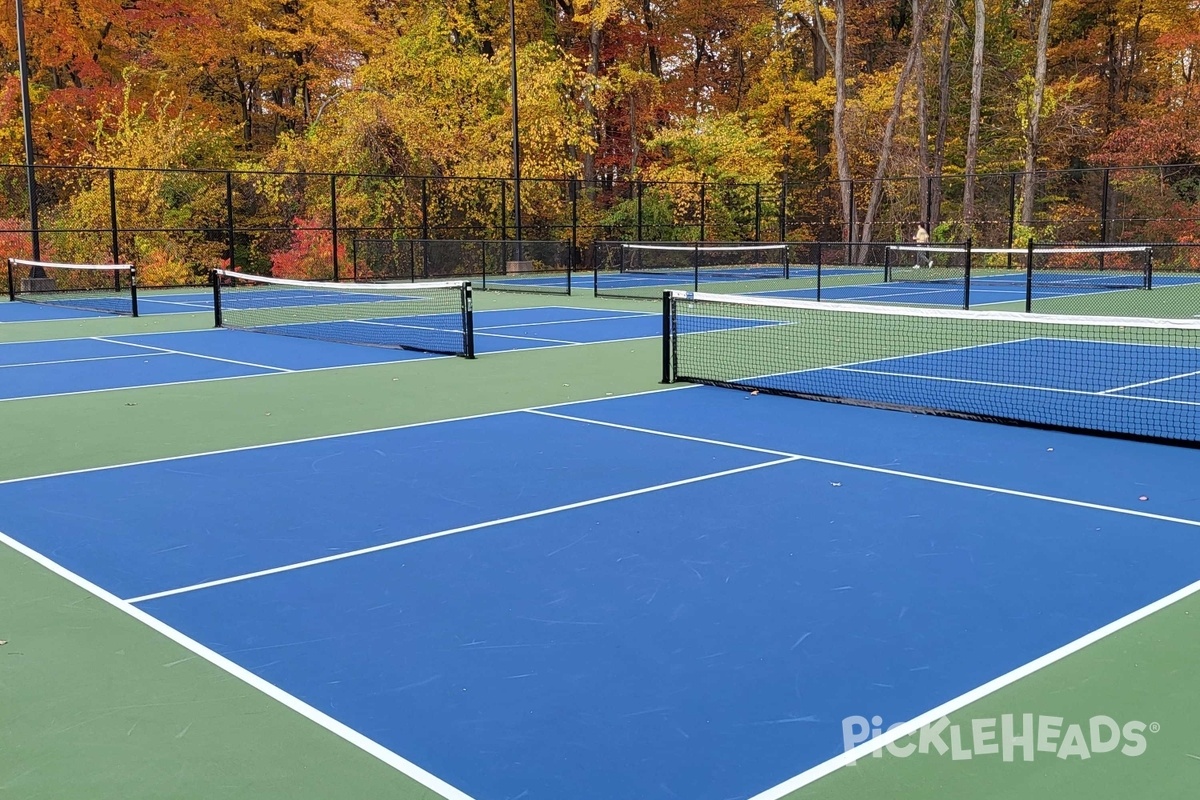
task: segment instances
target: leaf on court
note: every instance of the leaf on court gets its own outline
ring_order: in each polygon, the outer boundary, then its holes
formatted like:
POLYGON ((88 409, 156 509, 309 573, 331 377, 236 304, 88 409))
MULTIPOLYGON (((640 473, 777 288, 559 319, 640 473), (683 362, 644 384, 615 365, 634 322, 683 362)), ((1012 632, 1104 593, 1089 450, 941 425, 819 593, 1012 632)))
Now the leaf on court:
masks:
POLYGON ((0 646, 6 645, 8 643, 7 640, 0 640, 0 646))
POLYGON ((843 485, 839 482, 831 482, 831 486, 836 487, 840 487, 843 485))
POLYGON ((1141 501, 1148 501, 1148 496, 1140 496, 1139 499, 1141 501))
POLYGON ((750 392, 750 396, 756 396, 760 393, 759 392, 758 390, 754 390, 750 392))

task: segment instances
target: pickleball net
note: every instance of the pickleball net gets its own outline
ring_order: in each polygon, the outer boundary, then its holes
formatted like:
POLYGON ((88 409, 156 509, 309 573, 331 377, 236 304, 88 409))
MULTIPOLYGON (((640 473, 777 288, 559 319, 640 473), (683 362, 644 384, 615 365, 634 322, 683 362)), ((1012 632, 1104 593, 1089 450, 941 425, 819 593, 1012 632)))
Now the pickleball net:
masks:
POLYGON ((1152 441, 1200 445, 1200 320, 1062 316, 788 300, 668 291, 664 293, 663 380, 689 382, 810 399, 1063 430, 1091 432, 1152 441))
POLYGON ((293 280, 216 270, 212 274, 213 299, 216 324, 221 327, 351 344, 404 349, 440 354, 474 357, 473 305, 470 281, 399 283, 346 283, 293 280))
POLYGON ((1088 290, 1119 289, 1151 289, 1153 281, 1153 249, 1147 245, 1031 246, 1023 248, 975 248, 958 245, 891 245, 886 248, 885 282, 1008 284, 1088 290))
POLYGON ((773 244, 621 243, 620 272, 624 274, 689 278, 697 273, 708 279, 745 280, 786 278, 788 269, 788 249, 786 244, 779 243, 773 244))
POLYGON ((80 264, 38 261, 10 258, 7 262, 7 287, 10 301, 22 301, 118 315, 138 316, 136 269, 130 264, 80 264))

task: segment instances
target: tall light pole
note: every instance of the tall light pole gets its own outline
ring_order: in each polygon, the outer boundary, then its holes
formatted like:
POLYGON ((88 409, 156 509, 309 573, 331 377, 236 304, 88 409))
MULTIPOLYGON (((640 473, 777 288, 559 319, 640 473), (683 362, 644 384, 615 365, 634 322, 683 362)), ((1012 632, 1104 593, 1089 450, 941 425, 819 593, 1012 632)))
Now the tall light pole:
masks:
MULTIPOLYGON (((24 141, 27 187, 32 238, 32 256, 35 261, 40 260, 40 239, 38 219, 38 204, 36 191, 35 158, 32 130, 31 105, 29 86, 29 76, 24 24, 23 4, 22 0, 16 0, 16 10, 17 38, 24 128, 24 141)), ((31 277, 44 277, 40 267, 33 270, 31 277)))
POLYGON ((515 10, 515 0, 509 0, 510 24, 510 71, 512 118, 512 151, 514 186, 514 215, 515 237, 517 244, 516 261, 523 261, 522 245, 521 174, 521 157, 519 133, 519 118, 515 10))

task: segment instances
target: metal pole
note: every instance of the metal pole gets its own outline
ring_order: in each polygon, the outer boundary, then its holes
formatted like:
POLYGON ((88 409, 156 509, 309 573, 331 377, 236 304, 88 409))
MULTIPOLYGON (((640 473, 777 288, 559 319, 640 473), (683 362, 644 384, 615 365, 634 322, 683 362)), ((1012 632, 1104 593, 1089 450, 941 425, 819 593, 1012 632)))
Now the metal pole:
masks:
MULTIPOLYGON (((1013 249, 1015 240, 1016 191, 1016 173, 1010 173, 1009 201, 1009 225, 1007 245, 1007 249, 1013 249)), ((1007 255, 1007 269, 1012 270, 1012 254, 1007 255)))
POLYGON ((705 241, 706 235, 706 190, 707 184, 703 180, 700 187, 699 230, 698 241, 705 241))
POLYGON ((963 310, 969 310, 970 306, 970 295, 972 264, 972 238, 968 237, 966 244, 966 260, 964 272, 964 283, 963 306, 963 310))
POLYGON ((1101 242, 1106 244, 1109 240, 1110 180, 1110 169, 1105 168, 1103 174, 1102 186, 1101 215, 1101 242))
POLYGON ((636 241, 644 241, 643 220, 643 199, 644 185, 640 178, 636 183, 636 241))
POLYGON ((338 237, 337 202, 336 177, 335 174, 330 174, 331 224, 332 258, 333 281, 337 282, 339 278, 338 237))
POLYGON ((427 178, 421 178, 421 240, 429 240, 428 187, 427 178))
POLYGON ((117 209, 116 200, 115 177, 115 171, 111 166, 108 171, 109 204, 110 208, 111 250, 112 263, 116 264, 120 263, 117 209))
POLYGON ((234 218, 232 172, 226 172, 226 203, 228 250, 229 260, 228 269, 232 271, 236 271, 235 258, 235 243, 234 218))
POLYGON ((500 217, 501 227, 501 241, 508 241, 507 215, 507 183, 504 179, 500 179, 501 201, 500 217))
POLYGON ((515 0, 509 0, 510 32, 511 101, 512 107, 512 151, 514 186, 514 215, 515 237, 517 244, 516 260, 523 260, 521 244, 522 238, 521 172, 521 155, 519 129, 518 83, 515 14, 515 0))
POLYGON ((755 235, 754 239, 756 242, 761 241, 761 184, 756 182, 755 187, 755 235))
POLYGON ((1034 239, 1031 235, 1027 245, 1026 260, 1025 301, 1025 311, 1028 313, 1032 311, 1033 287, 1033 277, 1035 246, 1034 239))
POLYGON ((781 183, 779 225, 780 242, 787 242, 787 182, 786 179, 781 183))
MULTIPOLYGON (((17 39, 21 88, 26 175, 32 245, 32 259, 39 262, 41 256, 35 169, 35 156, 32 129, 31 104, 29 88, 29 74, 22 0, 16 0, 17 39)), ((33 267, 30 273, 30 278, 44 278, 45 274, 41 267, 33 267)))
POLYGON ((577 268, 578 238, 578 224, 579 220, 578 209, 578 179, 572 176, 569 186, 571 205, 571 242, 568 262, 567 285, 567 292, 571 295, 573 272, 577 268))

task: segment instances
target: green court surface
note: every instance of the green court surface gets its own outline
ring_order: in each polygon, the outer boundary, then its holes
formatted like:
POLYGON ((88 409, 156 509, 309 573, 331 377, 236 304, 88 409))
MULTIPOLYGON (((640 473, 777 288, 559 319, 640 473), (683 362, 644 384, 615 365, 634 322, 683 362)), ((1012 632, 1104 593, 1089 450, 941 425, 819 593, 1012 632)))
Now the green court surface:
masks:
MULTIPOLYGON (((159 630, 7 542, 0 550, 0 664, 0 797, 27 800, 145 800, 165 798, 356 798, 422 800, 438 796, 372 754, 310 720, 241 678, 192 652, 159 630)), ((1 480, 546 405, 661 390, 661 343, 653 338, 494 354, 478 358, 411 361, 321 372, 280 374, 246 381, 217 381, 0 402, 1 480)), ((1156 725, 1145 754, 1136 758, 1062 759, 1040 753, 1034 762, 886 754, 843 767, 789 796, 802 800, 855 800, 862 798, 983 800, 1188 797, 1200 783, 1200 695, 1194 675, 1200 660, 1200 597, 1192 595, 951 714, 951 724, 1023 712, 1081 722, 1098 715, 1156 725)), ((0 324, 0 341, 13 342, 158 331, 203 330, 211 325, 207 314, 0 324)), ((1044 300, 1036 311, 1102 314, 1198 315, 1194 286, 1044 300)), ((571 306, 648 311, 656 306, 642 302, 478 292, 476 309, 571 306)), ((837 349, 813 356, 820 364, 843 357, 837 349)))

